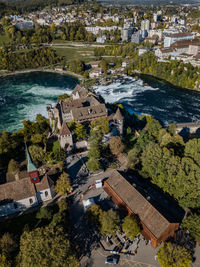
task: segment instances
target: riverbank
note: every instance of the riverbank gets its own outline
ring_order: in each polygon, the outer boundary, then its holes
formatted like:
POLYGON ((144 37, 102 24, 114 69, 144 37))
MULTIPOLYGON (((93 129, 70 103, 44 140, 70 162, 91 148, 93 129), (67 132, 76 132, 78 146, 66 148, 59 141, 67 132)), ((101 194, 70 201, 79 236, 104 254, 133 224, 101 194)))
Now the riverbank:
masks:
POLYGON ((83 76, 73 72, 69 71, 63 71, 65 70, 61 71, 52 69, 36 68, 38 69, 31 69, 21 70, 10 72, 0 73, 0 78, 3 77, 15 75, 19 74, 35 72, 49 72, 54 73, 63 74, 77 78, 82 81, 84 79, 83 76))

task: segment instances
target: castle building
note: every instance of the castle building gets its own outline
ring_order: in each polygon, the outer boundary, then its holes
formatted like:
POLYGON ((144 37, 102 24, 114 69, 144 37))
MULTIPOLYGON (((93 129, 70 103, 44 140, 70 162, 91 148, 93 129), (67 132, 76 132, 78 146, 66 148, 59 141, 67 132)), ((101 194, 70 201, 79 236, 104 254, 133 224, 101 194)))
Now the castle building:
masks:
POLYGON ((38 169, 33 162, 29 153, 28 148, 26 148, 27 162, 27 171, 25 177, 21 177, 20 173, 17 174, 14 181, 5 183, 0 185, 0 217, 6 216, 11 214, 18 213, 27 209, 38 205, 39 204, 49 200, 53 198, 55 194, 54 189, 54 183, 47 174, 43 175, 39 175, 38 169))
POLYGON ((93 93, 87 90, 79 85, 78 84, 72 92, 71 97, 72 95, 72 100, 67 99, 65 100, 61 100, 54 108, 50 105, 47 105, 48 117, 49 115, 50 123, 53 131, 56 127, 60 130, 64 122, 66 123, 72 120, 75 120, 81 123, 89 122, 92 120, 97 119, 101 117, 107 117, 108 113, 106 106, 98 100, 97 96, 93 93))

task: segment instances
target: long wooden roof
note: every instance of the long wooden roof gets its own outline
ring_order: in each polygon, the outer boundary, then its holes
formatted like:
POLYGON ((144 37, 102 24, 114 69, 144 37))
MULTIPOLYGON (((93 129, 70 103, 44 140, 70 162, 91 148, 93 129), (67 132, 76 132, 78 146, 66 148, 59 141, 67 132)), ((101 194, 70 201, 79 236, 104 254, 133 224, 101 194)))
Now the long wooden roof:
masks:
POLYGON ((134 187, 117 171, 115 170, 106 182, 118 196, 128 207, 135 214, 139 216, 140 220, 149 230, 156 238, 159 238, 164 231, 165 231, 170 224, 170 223, 149 201, 134 187))

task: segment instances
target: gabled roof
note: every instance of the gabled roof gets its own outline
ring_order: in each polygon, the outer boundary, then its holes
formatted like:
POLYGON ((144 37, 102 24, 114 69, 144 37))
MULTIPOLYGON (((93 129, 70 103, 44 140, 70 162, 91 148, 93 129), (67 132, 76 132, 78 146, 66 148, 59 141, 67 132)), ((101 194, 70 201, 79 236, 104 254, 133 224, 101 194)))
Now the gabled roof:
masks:
POLYGON ((61 106, 62 112, 66 113, 71 112, 69 111, 73 108, 78 108, 83 106, 83 104, 81 99, 73 99, 75 100, 64 101, 66 100, 62 101, 61 102, 61 106))
POLYGON ((2 200, 3 203, 4 202, 6 202, 19 201, 19 200, 34 196, 35 195, 35 191, 34 186, 30 180, 29 176, 28 178, 24 178, 20 180, 7 183, 0 185, 0 205, 2 200))
POLYGON ((152 204, 134 187, 117 171, 115 170, 111 175, 107 181, 106 180, 105 184, 108 184, 111 188, 126 205, 131 209, 134 214, 138 215, 141 221, 149 230, 156 238, 159 238, 162 234, 167 229, 170 224, 170 223, 152 204))
POLYGON ((119 120, 120 121, 124 119, 123 115, 122 115, 120 110, 119 107, 113 117, 114 120, 119 120))
POLYGON ((100 104, 93 106, 89 106, 78 108, 72 109, 72 114, 74 119, 78 121, 83 121, 88 120, 95 119, 99 117, 106 117, 107 115, 107 109, 105 105, 106 104, 100 104))
POLYGON ((71 132, 68 127, 66 123, 64 121, 60 130, 60 135, 71 135, 71 132))
POLYGON ((40 182, 35 184, 37 192, 39 192, 43 190, 48 189, 53 185, 54 185, 54 183, 50 177, 46 174, 41 178, 40 182))
POLYGON ((78 86, 77 84, 75 88, 72 92, 72 95, 76 95, 78 93, 81 99, 82 98, 87 97, 88 93, 88 90, 83 87, 81 87, 78 83, 78 86))
POLYGON ((26 145, 26 149, 27 161, 27 171, 30 172, 37 171, 37 168, 32 161, 31 157, 29 153, 28 147, 26 145))

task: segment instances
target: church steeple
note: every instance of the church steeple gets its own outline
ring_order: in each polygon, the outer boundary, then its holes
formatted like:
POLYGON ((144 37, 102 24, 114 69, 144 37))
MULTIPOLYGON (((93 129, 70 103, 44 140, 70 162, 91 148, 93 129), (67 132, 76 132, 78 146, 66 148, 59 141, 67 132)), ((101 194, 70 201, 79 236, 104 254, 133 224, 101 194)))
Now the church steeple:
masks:
POLYGON ((38 170, 34 163, 33 162, 30 155, 27 145, 25 145, 26 147, 27 164, 27 170, 29 174, 30 179, 32 183, 36 183, 40 182, 40 180, 38 170))

